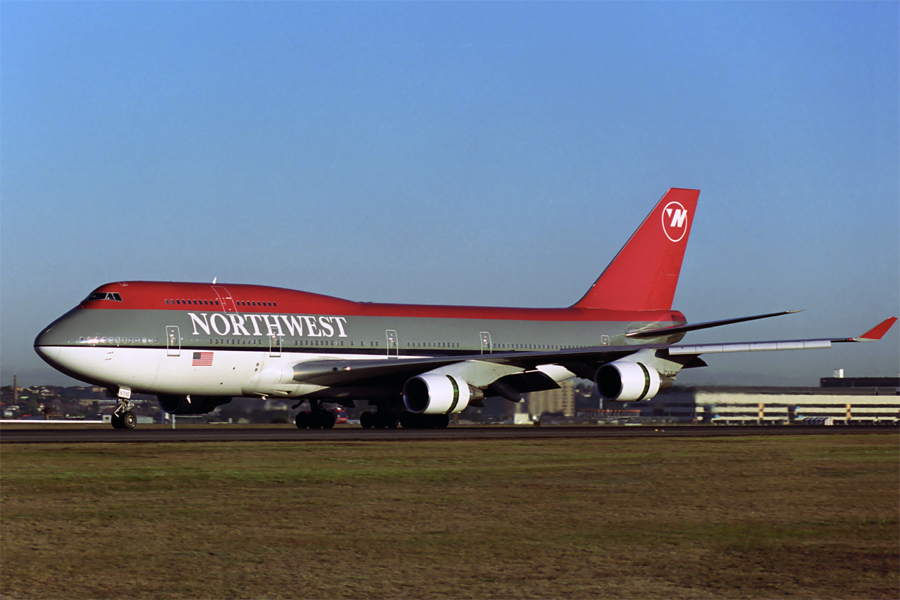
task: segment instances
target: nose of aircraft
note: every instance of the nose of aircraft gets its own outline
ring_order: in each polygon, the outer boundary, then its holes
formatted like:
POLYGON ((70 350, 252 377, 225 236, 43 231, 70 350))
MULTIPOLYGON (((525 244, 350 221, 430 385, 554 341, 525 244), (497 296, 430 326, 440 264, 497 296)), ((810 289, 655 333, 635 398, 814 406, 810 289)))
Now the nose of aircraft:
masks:
POLYGON ((48 327, 41 332, 36 338, 34 342, 34 348, 37 354, 50 365, 55 367, 60 351, 60 347, 53 344, 51 331, 53 327, 48 327))
POLYGON ((60 348, 56 347, 40 346, 35 346, 36 353, 44 360, 52 366, 56 366, 56 362, 60 352, 60 348))

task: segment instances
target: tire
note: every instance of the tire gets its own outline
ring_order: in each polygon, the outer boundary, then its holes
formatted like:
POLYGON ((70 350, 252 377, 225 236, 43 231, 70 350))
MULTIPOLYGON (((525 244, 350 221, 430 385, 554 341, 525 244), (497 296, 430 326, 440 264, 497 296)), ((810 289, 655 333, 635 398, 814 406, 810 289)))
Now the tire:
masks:
POLYGON ((368 429, 375 427, 375 415, 370 412, 363 412, 360 417, 360 423, 363 428, 368 429))
POLYGON ((126 411, 122 416, 121 420, 122 428, 127 429, 134 429, 137 424, 137 418, 136 414, 131 411, 126 411))
POLYGON ((118 429, 124 429, 124 424, 123 417, 114 413, 111 418, 111 424, 113 428, 118 429))
POLYGON ((377 428, 382 428, 395 429, 398 425, 397 417, 392 413, 384 411, 380 411, 375 414, 375 421, 374 426, 377 428))
POLYGON ((305 412, 301 412, 296 415, 295 420, 295 425, 300 429, 305 429, 310 427, 310 413, 305 412))
POLYGON ((411 429, 418 428, 417 420, 417 416, 416 414, 406 411, 401 414, 399 419, 401 427, 405 429, 411 429))

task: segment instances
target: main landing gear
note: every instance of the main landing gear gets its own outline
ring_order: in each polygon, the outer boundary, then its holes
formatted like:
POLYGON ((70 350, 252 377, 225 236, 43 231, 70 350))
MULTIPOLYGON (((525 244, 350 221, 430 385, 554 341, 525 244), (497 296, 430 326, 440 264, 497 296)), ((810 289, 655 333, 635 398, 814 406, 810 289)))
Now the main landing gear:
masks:
POLYGON ((373 428, 378 429, 396 429, 399 421, 397 415, 388 411, 382 411, 380 410, 374 413, 370 412, 365 412, 360 415, 360 423, 363 428, 369 429, 373 428))
POLYGON ((450 416, 446 414, 428 415, 405 412, 400 415, 400 424, 405 429, 444 429, 448 427, 450 420, 450 416))
POLYGON ((360 423, 363 428, 369 429, 373 428, 378 429, 397 428, 398 424, 405 429, 443 429, 449 425, 449 415, 431 415, 417 414, 405 411, 397 415, 389 411, 380 411, 374 412, 364 412, 360 417, 360 423))
MULTIPOLYGON (((321 401, 310 401, 310 411, 304 411, 297 414, 295 418, 295 424, 300 429, 330 429, 334 427, 336 420, 335 415, 322 407, 321 401)), ((299 404, 293 407, 297 408, 299 404)))

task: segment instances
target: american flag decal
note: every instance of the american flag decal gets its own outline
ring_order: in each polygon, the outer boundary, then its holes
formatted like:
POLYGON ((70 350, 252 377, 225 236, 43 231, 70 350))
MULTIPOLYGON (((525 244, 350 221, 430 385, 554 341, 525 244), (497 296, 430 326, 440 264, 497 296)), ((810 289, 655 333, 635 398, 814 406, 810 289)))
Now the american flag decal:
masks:
POLYGON ((194 352, 193 355, 192 366, 212 366, 213 360, 213 352, 194 352))

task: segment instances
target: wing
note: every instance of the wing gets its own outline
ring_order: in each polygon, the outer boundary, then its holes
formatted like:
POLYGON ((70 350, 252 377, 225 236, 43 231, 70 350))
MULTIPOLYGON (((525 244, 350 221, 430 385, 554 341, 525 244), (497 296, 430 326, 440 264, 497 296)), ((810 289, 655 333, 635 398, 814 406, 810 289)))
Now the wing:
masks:
POLYGON ((743 352, 789 350, 815 349, 830 348, 833 343, 863 342, 880 340, 897 320, 896 316, 887 319, 860 336, 853 338, 833 338, 760 342, 715 344, 689 345, 673 345, 668 350, 671 355, 696 355, 712 353, 743 352))
MULTIPOLYGON (((480 354, 435 357, 393 358, 370 360, 325 360, 302 362, 293 366, 294 382, 328 387, 332 386, 369 388, 376 387, 390 387, 399 390, 409 378, 428 373, 439 373, 456 375, 492 394, 518 401, 521 393, 557 388, 557 382, 575 376, 591 380, 602 365, 640 354, 640 360, 652 366, 663 375, 674 377, 680 369, 707 366, 699 355, 714 353, 817 349, 829 348, 834 343, 873 341, 880 339, 898 319, 891 317, 857 338, 830 338, 691 345, 663 344, 646 344, 622 346, 600 346, 548 351, 480 354)), ((724 324, 788 313, 775 313, 770 315, 736 319, 715 323, 724 324)), ((662 330, 655 330, 652 337, 657 337, 662 330)), ((699 328, 716 326, 704 323, 699 328)))

